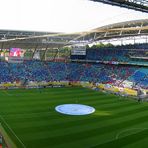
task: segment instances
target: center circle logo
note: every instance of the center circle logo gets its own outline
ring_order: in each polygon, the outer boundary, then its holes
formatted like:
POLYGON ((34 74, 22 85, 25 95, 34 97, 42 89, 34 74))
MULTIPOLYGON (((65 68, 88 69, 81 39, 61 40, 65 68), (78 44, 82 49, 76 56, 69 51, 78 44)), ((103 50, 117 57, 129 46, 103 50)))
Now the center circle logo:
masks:
POLYGON ((63 114, 72 115, 84 115, 93 114, 91 113, 95 112, 95 108, 92 107, 87 105, 79 104, 65 104, 57 106, 55 108, 56 111, 63 114))

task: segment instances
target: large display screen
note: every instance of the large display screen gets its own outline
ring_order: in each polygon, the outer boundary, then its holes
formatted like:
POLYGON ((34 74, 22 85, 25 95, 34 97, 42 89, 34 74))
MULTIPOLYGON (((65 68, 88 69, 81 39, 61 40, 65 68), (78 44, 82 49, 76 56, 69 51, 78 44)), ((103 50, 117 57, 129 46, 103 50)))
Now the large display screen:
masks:
POLYGON ((84 46, 73 46, 71 51, 71 55, 86 55, 86 47, 84 46))
POLYGON ((21 49, 19 48, 10 48, 10 57, 20 57, 21 55, 21 49))

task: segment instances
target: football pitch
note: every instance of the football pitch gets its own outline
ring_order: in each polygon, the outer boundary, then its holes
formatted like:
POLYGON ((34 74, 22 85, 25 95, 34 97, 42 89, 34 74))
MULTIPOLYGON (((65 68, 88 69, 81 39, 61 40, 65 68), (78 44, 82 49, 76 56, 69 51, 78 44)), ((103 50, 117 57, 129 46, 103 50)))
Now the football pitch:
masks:
POLYGON ((69 87, 67 88, 51 88, 45 89, 13 90, 0 90, 0 121, 2 126, 15 144, 19 148, 146 148, 148 145, 148 103, 139 103, 131 98, 127 99, 116 96, 112 94, 107 94, 89 89, 85 88, 73 87, 69 87), (61 114, 55 111, 55 107, 61 104, 81 104, 88 105, 94 107, 96 111, 91 114, 82 116, 68 115, 61 114))

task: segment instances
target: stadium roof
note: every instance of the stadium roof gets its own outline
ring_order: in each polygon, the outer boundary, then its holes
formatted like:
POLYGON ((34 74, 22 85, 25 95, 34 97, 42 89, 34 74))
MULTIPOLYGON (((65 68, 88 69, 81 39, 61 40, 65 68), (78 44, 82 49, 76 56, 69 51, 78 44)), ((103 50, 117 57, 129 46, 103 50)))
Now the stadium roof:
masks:
MULTIPOLYGON (((138 20, 122 22, 108 25, 94 29, 87 33, 83 37, 84 40, 89 40, 91 39, 93 41, 105 40, 109 39, 118 38, 130 37, 141 36, 148 36, 148 19, 141 19, 143 20, 138 20)), ((82 39, 81 37, 80 39, 82 39)))
POLYGON ((111 39, 115 38, 117 39, 127 37, 144 36, 148 36, 148 19, 144 19, 140 20, 130 21, 118 23, 108 25, 91 30, 87 32, 74 33, 70 34, 60 33, 47 32, 25 31, 5 30, 0 30, 0 47, 1 49, 14 47, 27 48, 59 48, 67 45, 80 44, 80 43, 87 44, 97 41, 111 39))
POLYGON ((134 9, 135 10, 144 12, 148 13, 148 0, 92 0, 90 1, 101 2, 107 4, 118 6, 123 7, 130 9, 134 9))
POLYGON ((79 36, 80 36, 80 33, 68 34, 63 33, 47 32, 28 31, 24 31, 10 30, 0 30, 0 47, 1 49, 13 47, 28 48, 59 48, 68 45, 75 44, 71 42, 71 41, 75 39, 79 36))

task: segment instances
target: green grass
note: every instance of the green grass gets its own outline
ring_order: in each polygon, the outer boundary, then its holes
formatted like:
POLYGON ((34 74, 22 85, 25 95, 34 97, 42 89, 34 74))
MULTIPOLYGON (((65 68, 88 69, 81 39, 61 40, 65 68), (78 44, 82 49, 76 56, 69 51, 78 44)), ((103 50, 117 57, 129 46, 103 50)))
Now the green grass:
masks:
POLYGON ((42 89, 40 94, 38 89, 26 90, 0 90, 0 121, 3 127, 7 133, 17 146, 19 148, 24 148, 22 147, 31 148, 88 148, 92 147, 97 148, 140 148, 146 148, 148 144, 148 103, 139 103, 132 99, 122 99, 114 95, 98 92, 85 88, 69 88, 54 88, 42 89), (55 111, 55 106, 66 103, 76 103, 88 105, 93 106, 96 110, 93 114, 89 115, 81 116, 76 116, 64 115, 59 113, 55 111))

